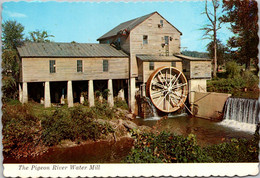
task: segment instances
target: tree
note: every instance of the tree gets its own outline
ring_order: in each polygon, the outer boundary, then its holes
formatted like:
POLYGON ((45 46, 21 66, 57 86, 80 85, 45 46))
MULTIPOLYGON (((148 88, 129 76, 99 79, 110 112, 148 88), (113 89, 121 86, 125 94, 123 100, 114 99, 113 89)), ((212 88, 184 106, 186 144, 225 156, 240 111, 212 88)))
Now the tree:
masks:
POLYGON ((221 18, 222 21, 231 24, 231 31, 236 35, 229 39, 228 44, 233 50, 233 55, 236 60, 241 63, 246 65, 246 69, 249 70, 250 68, 250 63, 253 59, 258 71, 259 69, 257 65, 258 63, 258 45, 259 39, 258 34, 258 11, 257 2, 254 0, 245 0, 241 1, 233 0, 223 0, 223 11, 225 13, 221 18))
MULTIPOLYGON (((219 65, 223 65, 228 59, 229 54, 226 52, 228 52, 228 48, 222 44, 220 40, 217 39, 216 41, 217 45, 217 70, 219 69, 219 65)), ((214 42, 212 40, 207 46, 207 51, 209 52, 209 56, 210 58, 214 58, 215 52, 214 46, 214 42)))
POLYGON ((23 39, 23 35, 24 28, 21 24, 14 20, 7 20, 9 21, 5 21, 2 25, 2 36, 3 48, 6 49, 14 49, 22 43, 23 39))
POLYGON ((42 42, 50 42, 49 38, 51 37, 55 37, 52 35, 50 35, 46 32, 48 31, 42 30, 44 31, 37 30, 36 31, 30 32, 29 33, 30 37, 29 35, 29 38, 26 38, 26 41, 30 41, 39 43, 42 42))
POLYGON ((24 27, 19 23, 18 22, 9 20, 10 21, 5 21, 2 25, 2 39, 3 45, 2 50, 3 48, 2 55, 2 79, 3 87, 2 85, 3 96, 3 100, 8 99, 6 98, 11 98, 15 99, 15 98, 17 94, 17 86, 16 82, 18 81, 19 71, 19 61, 18 54, 16 48, 17 47, 21 45, 23 41, 23 33, 24 27))
POLYGON ((206 26, 200 29, 205 31, 204 37, 205 35, 204 39, 209 39, 213 41, 214 54, 213 65, 213 77, 216 77, 217 67, 217 31, 221 28, 220 25, 221 24, 218 20, 217 15, 217 11, 219 7, 219 3, 218 0, 212 0, 213 10, 214 11, 212 15, 211 11, 208 8, 207 0, 205 0, 205 12, 202 14, 206 14, 207 17, 210 22, 210 24, 204 25, 206 26))

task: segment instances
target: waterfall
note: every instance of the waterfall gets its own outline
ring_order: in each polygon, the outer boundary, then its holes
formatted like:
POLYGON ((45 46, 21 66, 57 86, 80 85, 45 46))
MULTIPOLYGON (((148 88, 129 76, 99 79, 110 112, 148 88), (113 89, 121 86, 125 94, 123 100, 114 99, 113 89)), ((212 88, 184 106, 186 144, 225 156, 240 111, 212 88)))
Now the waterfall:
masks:
POLYGON ((248 131, 254 131, 256 126, 259 122, 259 112, 260 108, 258 100, 241 98, 228 98, 225 104, 224 113, 224 119, 221 123, 228 126, 236 126, 238 129, 248 131))
POLYGON ((161 118, 158 116, 157 110, 151 101, 149 97, 145 97, 145 98, 147 102, 150 107, 151 113, 152 113, 151 117, 144 119, 147 120, 157 120, 161 118))

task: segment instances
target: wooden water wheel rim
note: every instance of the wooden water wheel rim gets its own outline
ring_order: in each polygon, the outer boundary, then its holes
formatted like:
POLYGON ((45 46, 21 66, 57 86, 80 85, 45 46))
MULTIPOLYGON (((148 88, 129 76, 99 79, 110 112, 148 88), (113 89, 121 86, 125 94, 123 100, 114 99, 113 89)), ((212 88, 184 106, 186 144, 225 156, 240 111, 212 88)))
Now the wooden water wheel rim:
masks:
POLYGON ((157 69, 152 73, 147 82, 146 88, 147 96, 149 96, 152 102, 157 109, 163 112, 169 113, 172 112, 176 111, 181 108, 185 105, 184 103, 187 98, 188 88, 188 84, 185 76, 182 72, 177 69, 173 67, 162 67, 157 69))

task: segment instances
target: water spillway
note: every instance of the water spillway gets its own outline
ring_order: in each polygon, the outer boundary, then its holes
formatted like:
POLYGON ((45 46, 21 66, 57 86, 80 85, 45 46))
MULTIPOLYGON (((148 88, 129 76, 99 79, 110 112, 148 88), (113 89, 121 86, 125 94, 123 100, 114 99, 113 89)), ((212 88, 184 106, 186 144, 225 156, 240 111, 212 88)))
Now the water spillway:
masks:
POLYGON ((223 119, 222 124, 229 126, 236 126, 238 129, 248 131, 253 131, 255 130, 255 126, 259 123, 259 114, 260 106, 258 100, 253 99, 237 98, 231 98, 231 97, 227 99, 224 110, 224 115, 223 119))
POLYGON ((224 119, 233 120, 240 122, 242 122, 252 124, 257 124, 259 121, 259 105, 258 101, 253 99, 235 98, 228 98, 228 100, 226 101, 224 113, 224 119))

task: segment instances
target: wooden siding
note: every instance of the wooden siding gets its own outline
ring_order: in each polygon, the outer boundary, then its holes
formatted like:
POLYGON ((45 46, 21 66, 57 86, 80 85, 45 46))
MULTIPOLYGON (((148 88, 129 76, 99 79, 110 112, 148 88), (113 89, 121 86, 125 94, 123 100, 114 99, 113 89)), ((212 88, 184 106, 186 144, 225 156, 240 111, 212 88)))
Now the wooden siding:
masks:
POLYGON ((86 80, 120 79, 129 79, 129 69, 128 58, 22 58, 22 70, 23 82, 34 82, 51 81, 86 80), (49 60, 56 60, 56 73, 50 73, 49 68, 49 60), (108 60, 109 66, 109 72, 103 72, 103 59, 108 60), (82 60, 83 64, 83 72, 77 72, 77 60, 82 60))
MULTIPOLYGON (((149 70, 149 62, 143 62, 143 69, 142 74, 143 72, 143 78, 142 76, 143 81, 141 82, 146 83, 150 76, 154 71, 160 67, 169 66, 169 67, 171 66, 171 62, 154 62, 154 70, 149 70)), ((176 62, 176 68, 181 71, 182 71, 182 63, 180 62, 176 62)))
POLYGON ((190 68, 190 78, 211 78, 211 61, 191 61, 190 68))
POLYGON ((183 68, 185 76, 189 79, 196 79, 205 78, 210 79, 211 77, 211 61, 197 61, 183 60, 183 68))
POLYGON ((166 46, 162 47, 162 43, 164 43, 164 36, 169 36, 169 38, 172 37, 172 41, 169 40, 169 55, 173 55, 173 53, 179 53, 180 51, 180 32, 177 31, 173 26, 163 19, 160 15, 156 14, 154 14, 146 20, 133 29, 130 33, 130 46, 131 52, 130 57, 132 70, 131 72, 131 76, 136 77, 137 77, 138 73, 138 68, 136 58, 136 54, 162 55, 165 55, 165 50, 166 46), (148 37, 148 44, 143 44, 143 35, 147 35, 148 37), (163 20, 163 27, 158 28, 158 24, 160 24, 160 20, 163 20))

